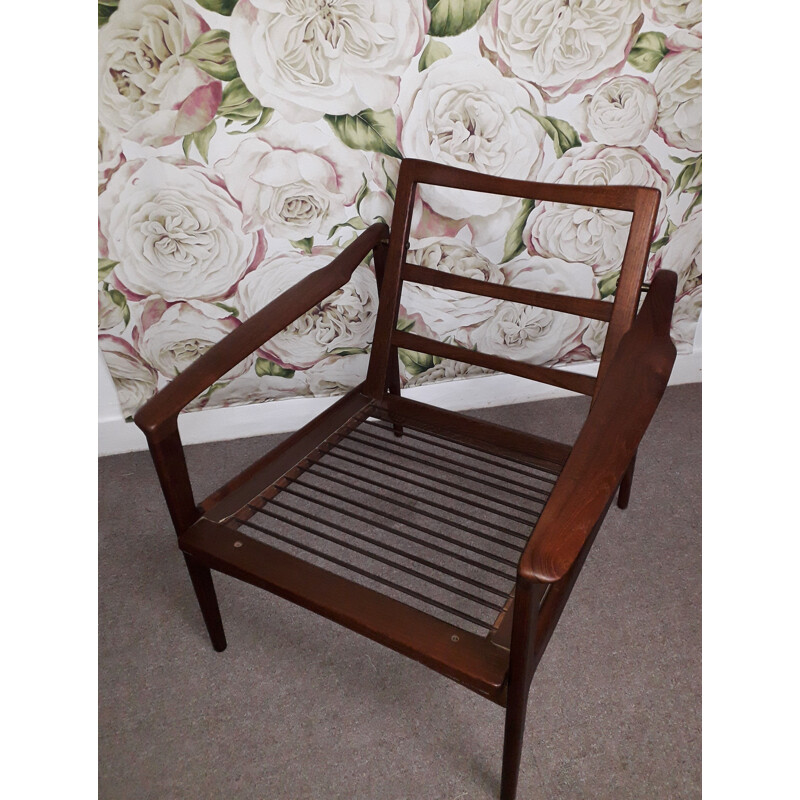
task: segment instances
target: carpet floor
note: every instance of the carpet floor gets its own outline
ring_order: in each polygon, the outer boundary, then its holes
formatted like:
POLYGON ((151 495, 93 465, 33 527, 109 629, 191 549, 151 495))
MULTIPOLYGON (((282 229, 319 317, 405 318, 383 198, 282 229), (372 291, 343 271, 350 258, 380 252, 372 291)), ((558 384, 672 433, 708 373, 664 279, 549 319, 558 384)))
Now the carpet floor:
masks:
MULTIPOLYGON (((229 647, 218 654, 210 646, 148 453, 140 452, 99 459, 99 798, 106 800, 486 800, 499 797, 504 710, 404 657, 283 600, 222 575, 214 575, 229 647)), ((701 386, 689 384, 669 388, 641 446, 629 509, 611 508, 533 681, 520 777, 519 800, 697 799, 701 797, 701 386)), ((470 412, 478 417, 564 441, 573 440, 588 410, 587 398, 577 397, 470 412)), ((283 437, 273 436, 188 447, 186 456, 199 499, 283 437)))

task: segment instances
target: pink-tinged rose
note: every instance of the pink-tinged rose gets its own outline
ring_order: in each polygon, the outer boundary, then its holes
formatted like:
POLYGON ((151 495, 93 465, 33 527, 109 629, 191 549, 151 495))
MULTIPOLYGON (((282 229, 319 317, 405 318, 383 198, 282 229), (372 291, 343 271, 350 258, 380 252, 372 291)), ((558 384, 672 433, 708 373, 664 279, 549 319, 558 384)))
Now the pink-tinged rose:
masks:
MULTIPOLYGON (((472 56, 455 55, 436 61, 419 75, 409 75, 403 82, 399 99, 398 144, 404 156, 429 160, 495 176, 522 179, 535 179, 541 163, 543 142, 546 135, 534 116, 542 113, 537 98, 526 85, 512 78, 505 77, 485 59, 472 56)), ((452 219, 476 218, 483 221, 518 205, 518 199, 461 191, 444 187, 421 185, 417 194, 433 212, 452 219)))
POLYGON ((390 196, 382 191, 371 191, 362 199, 358 206, 358 213, 363 222, 368 226, 376 222, 383 221, 390 225, 392 218, 394 203, 390 196))
MULTIPOLYGON (((401 302, 407 315, 419 317, 436 338, 444 339, 450 335, 457 341, 462 341, 467 330, 481 324, 494 315, 501 301, 493 298, 454 292, 427 285, 404 282, 401 302)), ((453 238, 431 238, 412 241, 407 256, 408 262, 461 277, 501 284, 505 282, 506 276, 498 266, 492 263, 466 242, 453 238)))
MULTIPOLYGON (((297 319, 263 346, 260 351, 263 356, 285 368, 294 369, 306 369, 342 348, 367 348, 371 342, 378 302, 375 277, 368 267, 360 265, 353 273, 349 282, 297 319)), ((239 285, 237 295, 232 302, 241 312, 242 320, 250 317, 302 279, 329 264, 332 252, 306 254, 290 253, 279 254, 266 261, 242 280, 239 285)))
POLYGON ((344 145, 328 131, 325 135, 312 125, 290 125, 282 121, 277 121, 257 135, 245 139, 231 156, 216 163, 215 167, 222 174, 231 193, 241 203, 244 216, 244 230, 249 232, 264 228, 268 235, 295 240, 321 235, 326 238, 334 225, 343 222, 353 215, 345 209, 354 205, 365 174, 370 172, 370 163, 365 155, 344 145))
POLYGON ((689 30, 679 29, 667 36, 664 43, 667 50, 673 53, 681 52, 687 50, 700 50, 702 47, 702 30, 699 24, 689 30))
MULTIPOLYGON (((627 243, 631 216, 630 212, 541 201, 532 211, 524 227, 523 238, 529 252, 590 265, 598 276, 620 267, 627 243)), ((672 179, 643 148, 606 147, 600 144, 589 144, 569 151, 557 161, 543 177, 542 181, 580 185, 629 185, 654 187, 660 190, 662 200, 655 233, 656 239, 666 214, 665 200, 672 186, 672 179)))
POLYGON ((408 378, 405 384, 406 389, 437 382, 442 382, 483 376, 493 374, 490 370, 469 363, 444 359, 435 364, 431 367, 408 378))
POLYGON ((603 351, 608 328, 608 323, 604 321, 589 319, 587 327, 582 336, 582 343, 588 350, 591 358, 598 359, 602 356, 603 351))
POLYGON ((124 320, 123 310, 121 306, 115 303, 109 291, 103 288, 98 288, 98 326, 99 330, 108 330, 116 327, 121 324, 124 320))
POLYGON ((654 21, 662 25, 674 25, 681 28, 690 28, 700 22, 702 17, 702 0, 644 0, 644 5, 649 10, 654 21))
POLYGON ((616 146, 637 146, 642 144, 654 127, 658 111, 658 104, 655 91, 650 83, 643 78, 634 76, 621 76, 612 79, 599 88, 593 95, 587 96, 578 108, 576 114, 576 123, 582 138, 616 146))
POLYGON ((265 402, 273 400, 310 395, 307 378, 304 372, 296 371, 291 377, 266 375, 260 376, 251 371, 214 390, 203 404, 203 408, 216 408, 236 406, 265 402))
POLYGON ((129 343, 117 336, 105 334, 99 336, 99 345, 117 391, 124 417, 132 416, 140 407, 157 392, 158 373, 148 364, 142 358, 129 343))
POLYGON ((702 307, 702 285, 698 285, 693 289, 680 296, 676 301, 672 319, 671 337, 679 353, 689 353, 693 351, 694 340, 702 307))
POLYGON ((104 190, 111 176, 125 160, 122 150, 120 137, 99 126, 98 137, 98 188, 100 193, 104 190))
POLYGON ((156 294, 169 301, 192 299, 218 300, 231 293, 240 278, 264 257, 266 242, 263 231, 246 233, 241 209, 217 174, 202 165, 174 159, 148 159, 127 162, 113 175, 99 201, 101 235, 107 244, 107 257, 119 262, 113 274, 120 287, 135 296, 143 297, 156 294))
POLYGON ((638 0, 582 0, 578 2, 555 2, 551 0, 496 0, 478 22, 482 49, 503 71, 536 85, 549 101, 559 101, 569 94, 584 90, 621 71, 643 21, 638 0))
POLYGON ((221 98, 221 83, 200 69, 185 56, 195 39, 210 29, 200 16, 180 0, 122 0, 119 7, 99 32, 99 115, 101 124, 108 130, 122 137, 140 144, 160 147, 207 126, 214 117, 221 98))
POLYGON ((701 283, 702 269, 702 233, 701 210, 697 207, 685 222, 681 224, 672 232, 666 245, 659 249, 651 263, 652 272, 662 269, 671 270, 678 275, 676 294, 679 298, 683 294, 696 288, 701 283))
MULTIPOLYGON (((134 330, 134 340, 142 356, 164 376, 169 379, 183 371, 195 360, 206 352, 240 324, 231 313, 212 304, 195 301, 167 303, 160 298, 154 297, 145 302, 138 325, 134 330)), ((220 378, 220 382, 232 379, 247 372, 254 362, 256 356, 250 355, 220 378)))
POLYGON ((654 86, 658 99, 657 132, 669 146, 698 152, 702 151, 702 59, 700 50, 689 49, 674 53, 670 53, 662 60, 655 77, 654 86))
MULTIPOLYGON (((549 309, 503 301, 492 318, 474 331, 471 340, 479 351, 534 364, 553 364, 581 343, 581 337, 589 322, 579 316, 555 312, 549 309)), ((583 264, 523 255, 515 259, 507 265, 508 284, 520 288, 579 297, 600 297, 591 268, 583 264)))
POLYGON ((325 396, 341 394, 365 381, 369 359, 369 354, 351 354, 346 355, 328 357, 318 362, 304 373, 306 377, 312 396, 325 396))
POLYGON ((222 96, 222 87, 220 82, 214 82, 197 88, 182 102, 178 109, 178 114, 175 125, 175 132, 181 137, 200 130, 207 126, 214 117, 222 96))
POLYGON ((325 115, 354 115, 365 109, 380 111, 390 109, 397 97, 400 78, 422 47, 431 18, 426 0, 394 0, 388 3, 369 0, 338 0, 334 2, 314 0, 239 0, 230 19, 230 46, 240 74, 248 88, 265 107, 278 108, 283 116, 292 122, 313 121, 325 115))

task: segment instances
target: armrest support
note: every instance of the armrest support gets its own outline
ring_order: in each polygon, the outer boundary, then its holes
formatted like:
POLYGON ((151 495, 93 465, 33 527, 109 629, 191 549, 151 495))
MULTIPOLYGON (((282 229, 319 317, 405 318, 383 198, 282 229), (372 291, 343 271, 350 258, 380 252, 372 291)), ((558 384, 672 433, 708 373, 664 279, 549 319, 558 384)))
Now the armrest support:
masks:
POLYGON ((177 415, 187 404, 243 359, 309 309, 324 299, 347 282, 355 269, 378 243, 389 235, 388 226, 377 222, 368 228, 327 266, 304 278, 229 334, 188 367, 135 413, 134 422, 145 432, 149 443, 159 440, 176 429, 177 415))
POLYGON ((388 227, 380 222, 368 228, 327 266, 304 278, 241 325, 194 362, 134 414, 134 422, 144 432, 175 530, 180 535, 199 518, 200 512, 194 499, 177 422, 178 413, 195 397, 240 361, 310 308, 320 302, 347 282, 355 269, 363 260, 388 234, 388 227))
POLYGON ((663 269, 656 274, 644 304, 631 329, 623 338, 588 417, 520 560, 519 573, 521 578, 533 581, 551 583, 564 577, 579 557, 587 541, 605 512, 645 432, 665 390, 676 354, 669 335, 677 275, 663 269))

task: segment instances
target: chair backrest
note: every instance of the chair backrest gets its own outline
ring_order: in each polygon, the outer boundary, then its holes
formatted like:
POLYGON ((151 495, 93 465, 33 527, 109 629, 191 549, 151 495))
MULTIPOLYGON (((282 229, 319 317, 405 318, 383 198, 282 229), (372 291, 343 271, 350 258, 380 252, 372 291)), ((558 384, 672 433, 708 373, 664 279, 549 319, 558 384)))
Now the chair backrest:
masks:
POLYGON ((580 186, 548 184, 494 177, 457 168, 406 158, 401 164, 372 352, 365 389, 371 396, 378 397, 386 391, 389 360, 400 347, 516 375, 588 395, 595 396, 622 337, 635 317, 661 194, 654 188, 627 186, 580 186), (632 212, 630 227, 613 302, 538 291, 462 277, 407 262, 416 189, 418 183, 482 193, 632 212), (408 331, 396 330, 403 281, 529 305, 607 322, 608 326, 597 377, 545 366, 531 364, 446 343, 408 331))

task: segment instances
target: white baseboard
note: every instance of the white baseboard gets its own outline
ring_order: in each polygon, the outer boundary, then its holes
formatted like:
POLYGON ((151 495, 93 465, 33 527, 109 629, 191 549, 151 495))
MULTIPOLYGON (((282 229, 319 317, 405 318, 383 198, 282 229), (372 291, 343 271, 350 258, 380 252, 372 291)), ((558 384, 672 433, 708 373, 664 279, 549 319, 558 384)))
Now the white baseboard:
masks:
MULTIPOLYGON (((284 399, 248 406, 212 409, 184 414, 178 419, 181 435, 185 445, 286 432, 299 428, 335 401, 337 397, 284 399)), ((571 392, 510 375, 493 375, 469 379, 469 391, 465 391, 463 379, 405 390, 404 396, 452 410, 463 410, 574 396, 571 392)), ((98 451, 100 456, 143 450, 147 448, 144 436, 132 422, 126 422, 118 413, 102 415, 98 427, 98 451)), ((670 385, 701 382, 701 351, 695 349, 695 353, 678 355, 670 380, 670 385)), ((571 365, 571 370, 585 374, 596 374, 597 362, 589 364, 571 365)))

